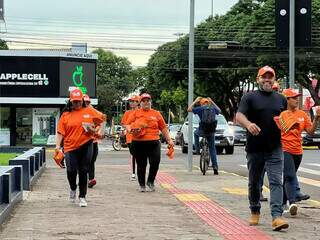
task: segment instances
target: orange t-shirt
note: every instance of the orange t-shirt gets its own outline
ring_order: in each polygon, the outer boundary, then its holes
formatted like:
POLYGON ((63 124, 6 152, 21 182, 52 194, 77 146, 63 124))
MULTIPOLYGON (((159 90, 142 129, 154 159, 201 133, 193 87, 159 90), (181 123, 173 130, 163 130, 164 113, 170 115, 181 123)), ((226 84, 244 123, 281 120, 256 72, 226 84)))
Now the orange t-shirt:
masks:
MULTIPOLYGON (((107 119, 106 115, 94 108, 93 106, 89 105, 88 107, 92 109, 97 115, 100 118, 104 120, 103 123, 102 123, 96 127, 97 132, 100 134, 104 134, 105 133, 101 132, 102 128, 102 124, 105 124, 105 122, 107 119)), ((93 136, 93 140, 94 144, 96 142, 101 142, 100 137, 99 139, 97 135, 95 135, 93 136)))
POLYGON ((81 123, 93 123, 93 116, 98 118, 102 115, 98 115, 96 111, 89 107, 85 107, 87 108, 82 108, 78 110, 74 110, 70 112, 64 112, 59 120, 57 132, 64 137, 64 152, 69 152, 78 148, 90 140, 93 139, 93 135, 85 131, 81 123))
POLYGON ((139 110, 135 110, 132 114, 130 114, 127 120, 127 124, 131 124, 138 120, 143 120, 147 122, 147 126, 145 129, 145 133, 144 135, 140 137, 135 137, 133 134, 133 140, 136 141, 142 141, 159 140, 159 130, 164 130, 162 129, 166 128, 166 124, 160 112, 153 109, 148 110, 138 109, 139 110))
MULTIPOLYGON (((121 120, 121 124, 124 125, 128 125, 127 123, 129 116, 136 110, 132 109, 131 110, 127 110, 124 114, 121 120)), ((132 134, 131 134, 127 132, 126 135, 126 142, 127 144, 132 142, 132 138, 133 138, 132 134)))
POLYGON ((302 139, 301 134, 303 130, 312 126, 312 123, 310 118, 305 112, 301 110, 297 110, 293 112, 288 110, 285 111, 281 113, 281 114, 289 116, 294 118, 295 119, 299 122, 299 128, 289 130, 287 134, 283 131, 281 131, 281 135, 282 145, 283 151, 290 152, 288 153, 299 155, 303 153, 302 144, 302 139))

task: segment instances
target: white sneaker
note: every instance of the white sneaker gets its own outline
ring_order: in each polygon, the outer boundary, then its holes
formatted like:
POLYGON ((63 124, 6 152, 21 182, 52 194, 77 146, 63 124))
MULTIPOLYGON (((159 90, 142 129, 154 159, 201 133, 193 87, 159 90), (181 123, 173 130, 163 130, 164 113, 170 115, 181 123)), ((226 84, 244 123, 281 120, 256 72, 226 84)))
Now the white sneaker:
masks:
POLYGON ((70 190, 69 200, 71 203, 75 203, 76 197, 76 190, 72 191, 74 190, 70 190))
POLYGON ((87 202, 85 198, 79 198, 79 206, 82 207, 87 207, 87 202))
POLYGON ((131 176, 131 181, 136 181, 136 176, 137 175, 133 174, 131 176))
POLYGON ((290 204, 289 209, 290 215, 294 216, 297 215, 298 207, 296 204, 290 204))

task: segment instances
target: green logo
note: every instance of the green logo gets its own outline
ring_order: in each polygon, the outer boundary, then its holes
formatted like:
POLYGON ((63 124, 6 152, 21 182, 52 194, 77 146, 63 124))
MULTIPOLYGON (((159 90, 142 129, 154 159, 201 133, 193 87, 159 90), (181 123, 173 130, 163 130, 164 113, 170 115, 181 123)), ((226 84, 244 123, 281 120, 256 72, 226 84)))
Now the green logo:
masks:
POLYGON ((87 88, 83 86, 83 67, 81 66, 76 66, 76 68, 72 75, 72 79, 75 86, 79 88, 82 92, 84 94, 88 93, 87 92, 87 88))

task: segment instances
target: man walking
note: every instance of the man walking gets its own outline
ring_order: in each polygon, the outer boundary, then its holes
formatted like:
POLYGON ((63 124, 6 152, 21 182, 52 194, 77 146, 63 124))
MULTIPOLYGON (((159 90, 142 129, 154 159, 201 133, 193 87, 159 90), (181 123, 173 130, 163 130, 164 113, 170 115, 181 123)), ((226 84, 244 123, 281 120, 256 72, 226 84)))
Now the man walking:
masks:
POLYGON ((246 94, 242 97, 236 117, 237 122, 247 129, 247 143, 246 147, 247 157, 247 165, 249 172, 249 180, 248 187, 251 216, 249 221, 250 225, 259 225, 260 211, 261 206, 260 201, 260 179, 265 167, 269 181, 270 191, 270 204, 272 219, 272 227, 274 231, 279 231, 288 228, 288 223, 281 217, 283 211, 282 207, 283 193, 283 154, 281 146, 281 136, 280 132, 272 118, 279 115, 286 109, 286 101, 285 97, 272 90, 275 79, 275 72, 270 66, 265 66, 258 70, 257 78, 258 90, 253 91, 246 94))

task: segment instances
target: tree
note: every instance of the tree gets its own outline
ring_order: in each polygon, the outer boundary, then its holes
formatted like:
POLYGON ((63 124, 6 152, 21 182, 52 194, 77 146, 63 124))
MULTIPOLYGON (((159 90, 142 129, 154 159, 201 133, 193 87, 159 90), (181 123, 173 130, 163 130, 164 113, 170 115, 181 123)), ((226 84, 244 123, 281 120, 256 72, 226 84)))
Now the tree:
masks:
MULTIPOLYGON (((194 90, 195 96, 209 96, 222 108, 222 112, 228 119, 232 119, 236 111, 243 92, 252 89, 255 81, 258 68, 265 65, 269 65, 275 68, 278 78, 284 78, 288 76, 288 49, 277 49, 275 45, 275 11, 274 0, 241 0, 233 6, 229 12, 222 16, 211 17, 197 26, 195 30, 195 81, 194 90), (230 41, 240 43, 232 49, 208 49, 209 41, 230 41)), ((180 86, 185 90, 187 89, 188 70, 188 36, 184 36, 176 41, 160 46, 150 59, 148 63, 149 75, 147 86, 152 90, 154 96, 159 97, 164 90, 173 89, 180 86)), ((296 82, 308 89, 316 103, 320 104, 318 93, 320 86, 320 80, 314 89, 308 75, 313 74, 319 79, 318 67, 320 62, 319 53, 320 38, 313 34, 313 48, 296 48, 296 82)), ((314 0, 312 8, 313 29, 317 31, 320 25, 320 0, 314 0)))
POLYGON ((136 88, 137 81, 132 76, 133 70, 131 64, 128 59, 123 57, 119 57, 109 51, 104 51, 103 49, 99 49, 94 51, 94 53, 98 54, 97 69, 97 95, 99 100, 98 109, 104 112, 106 112, 108 116, 112 115, 112 107, 116 105, 116 103, 121 101, 123 97, 127 96, 131 92, 136 88))
POLYGON ((0 39, 0 49, 3 50, 8 50, 9 49, 6 43, 6 41, 0 39))

